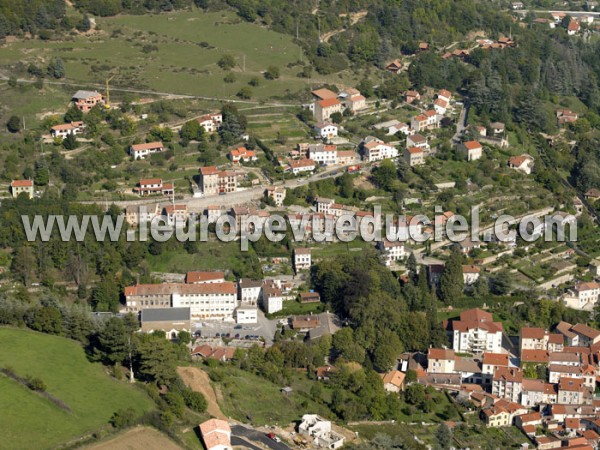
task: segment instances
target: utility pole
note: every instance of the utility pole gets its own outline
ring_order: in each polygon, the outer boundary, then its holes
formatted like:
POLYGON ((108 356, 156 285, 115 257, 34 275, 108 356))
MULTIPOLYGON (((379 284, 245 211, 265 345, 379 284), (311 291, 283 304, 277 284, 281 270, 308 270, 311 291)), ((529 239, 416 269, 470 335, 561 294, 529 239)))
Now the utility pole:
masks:
POLYGON ((24 115, 22 119, 23 125, 23 130, 26 130, 26 126, 25 117, 24 115))
POLYGON ((246 56, 244 53, 243 58, 243 72, 245 72, 246 64, 246 56))

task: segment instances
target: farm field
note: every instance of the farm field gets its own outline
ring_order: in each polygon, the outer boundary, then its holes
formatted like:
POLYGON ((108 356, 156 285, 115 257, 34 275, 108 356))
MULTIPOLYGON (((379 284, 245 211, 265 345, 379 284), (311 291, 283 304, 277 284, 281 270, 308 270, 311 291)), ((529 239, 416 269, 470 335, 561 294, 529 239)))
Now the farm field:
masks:
POLYGON ((178 450, 182 448, 165 435, 152 428, 146 427, 136 427, 125 432, 113 438, 106 441, 85 447, 86 450, 178 450))
POLYGON ((83 350, 78 343, 59 337, 24 330, 0 328, 0 367, 11 367, 17 375, 38 377, 46 384, 48 393, 65 403, 72 410, 68 413, 40 395, 36 394, 15 381, 0 375, 0 408, 12 414, 5 414, 0 422, 0 433, 7 448, 15 449, 40 448, 53 448, 65 442, 107 426, 112 414, 118 410, 130 407, 141 413, 153 409, 153 402, 140 390, 109 378, 101 365, 88 362, 83 350))

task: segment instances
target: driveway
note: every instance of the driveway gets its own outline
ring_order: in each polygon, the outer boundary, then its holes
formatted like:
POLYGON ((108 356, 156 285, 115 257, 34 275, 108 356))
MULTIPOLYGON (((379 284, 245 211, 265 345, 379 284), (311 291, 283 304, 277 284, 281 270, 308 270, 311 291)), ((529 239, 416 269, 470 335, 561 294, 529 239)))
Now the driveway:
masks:
MULTIPOLYGON (((291 449, 287 445, 283 443, 279 443, 267 437, 265 433, 240 425, 235 425, 231 427, 232 431, 232 443, 234 443, 234 437, 239 438, 244 438, 248 439, 252 441, 258 442, 267 447, 274 450, 287 450, 291 449)), ((258 448, 256 447, 250 447, 253 448, 258 448)))
POLYGON ((238 446, 246 448, 253 450, 264 450, 252 444, 246 440, 242 438, 232 435, 231 440, 231 444, 234 446, 238 446))

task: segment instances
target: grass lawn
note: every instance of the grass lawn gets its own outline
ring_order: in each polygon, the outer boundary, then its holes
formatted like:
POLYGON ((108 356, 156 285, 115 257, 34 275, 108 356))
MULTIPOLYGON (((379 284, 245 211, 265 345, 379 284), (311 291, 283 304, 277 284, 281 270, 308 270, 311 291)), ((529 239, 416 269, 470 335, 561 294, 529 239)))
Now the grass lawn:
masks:
POLYGON ((30 391, 13 380, 0 375, 0 410, 12 412, 5 415, 0 423, 0 434, 3 438, 3 445, 10 449, 51 448, 83 434, 94 431, 106 425, 114 412, 130 406, 140 413, 153 409, 153 403, 143 392, 122 382, 111 379, 101 365, 89 363, 79 343, 59 337, 24 330, 0 328, 0 367, 10 366, 18 375, 39 377, 47 386, 47 391, 71 407, 72 413, 66 412, 41 396, 30 391))
POLYGON ((221 270, 225 268, 229 269, 240 276, 246 277, 255 270, 260 270, 260 265, 257 255, 251 248, 245 252, 241 251, 239 241, 228 242, 212 241, 207 242, 198 242, 198 253, 189 254, 180 249, 172 250, 165 250, 161 255, 151 255, 146 259, 151 270, 155 272, 183 273, 193 270, 221 270))
POLYGON ((323 312, 326 306, 324 303, 317 302, 313 303, 305 303, 303 304, 295 300, 283 301, 283 309, 273 314, 268 315, 269 318, 286 317, 291 315, 316 314, 323 312))
POLYGON ((224 367, 210 368, 202 366, 209 373, 218 372, 222 378, 219 382, 214 383, 222 395, 218 395, 219 404, 225 415, 240 421, 256 425, 277 424, 284 426, 301 418, 303 414, 314 413, 327 416, 327 408, 316 403, 308 397, 299 384, 300 389, 296 389, 287 396, 279 391, 282 387, 250 373, 233 367, 224 367))

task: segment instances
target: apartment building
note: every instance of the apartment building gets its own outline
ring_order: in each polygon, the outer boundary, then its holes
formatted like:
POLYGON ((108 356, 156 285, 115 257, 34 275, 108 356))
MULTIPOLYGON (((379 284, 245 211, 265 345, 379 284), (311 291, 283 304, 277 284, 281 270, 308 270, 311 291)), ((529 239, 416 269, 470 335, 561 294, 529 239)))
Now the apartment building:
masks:
POLYGON ((208 166, 200 168, 199 188, 200 187, 205 195, 220 195, 237 191, 237 177, 233 171, 224 170, 220 170, 215 166, 208 166))

